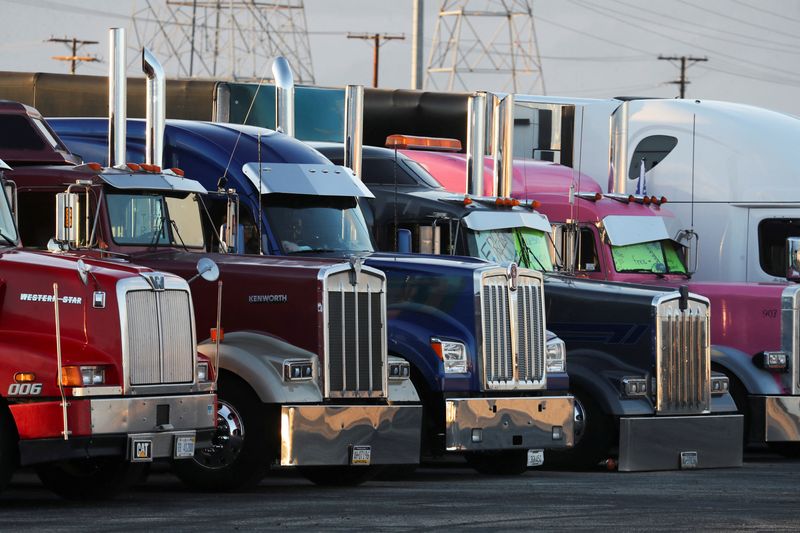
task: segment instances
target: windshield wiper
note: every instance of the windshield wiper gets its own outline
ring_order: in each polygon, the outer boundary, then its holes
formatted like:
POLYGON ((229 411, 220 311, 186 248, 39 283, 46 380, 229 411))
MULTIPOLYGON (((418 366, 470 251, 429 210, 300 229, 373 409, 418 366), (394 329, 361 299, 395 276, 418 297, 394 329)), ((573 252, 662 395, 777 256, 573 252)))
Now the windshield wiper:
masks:
POLYGON ((185 251, 189 251, 179 232, 177 225, 174 220, 173 221, 170 217, 169 221, 170 225, 174 230, 175 233, 179 240, 181 245, 185 251))
POLYGON ((16 242, 15 242, 8 237, 1 229, 0 232, 0 238, 1 238, 7 242, 10 246, 15 247, 16 247, 16 242))
POLYGON ((297 250, 285 252, 287 256, 288 255, 298 254, 311 253, 323 253, 343 251, 343 250, 334 249, 330 248, 308 248, 310 249, 297 250))
POLYGON ((159 225, 157 230, 154 234, 149 247, 153 248, 158 246, 158 242, 160 238, 162 232, 164 228, 165 217, 161 216, 159 221, 159 225))
POLYGON ((530 262, 529 258, 532 257, 536 262, 539 265, 539 269, 543 272, 548 272, 544 265, 532 251, 522 235, 517 231, 517 239, 520 245, 520 248, 523 254, 523 261, 524 259, 529 266, 530 262))

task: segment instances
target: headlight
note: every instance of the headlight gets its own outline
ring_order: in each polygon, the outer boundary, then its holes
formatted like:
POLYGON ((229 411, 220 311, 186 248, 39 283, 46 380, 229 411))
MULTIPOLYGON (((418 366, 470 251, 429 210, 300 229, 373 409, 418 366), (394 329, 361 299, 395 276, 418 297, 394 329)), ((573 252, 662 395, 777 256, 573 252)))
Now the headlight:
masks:
POLYGON ((727 376, 711 376, 711 391, 712 395, 723 395, 729 391, 729 380, 727 376))
POLYGON ((468 370, 466 346, 462 342, 448 341, 444 341, 437 338, 431 338, 431 346, 435 352, 443 362, 444 370, 446 374, 455 373, 466 373, 468 370))
POLYGON ((622 381, 624 395, 627 397, 642 397, 647 396, 648 392, 647 387, 647 381, 645 378, 631 377, 624 377, 622 381))
POLYGON ((313 379, 313 361, 307 360, 291 360, 284 362, 283 369, 284 370, 283 375, 284 381, 308 381, 313 379))
POLYGON ((756 355, 753 360, 756 365, 762 369, 782 372, 786 372, 788 369, 788 357, 785 352, 777 351, 765 351, 756 355))
POLYGON ((197 363, 197 382, 205 382, 209 381, 209 369, 208 362, 203 361, 197 363))
POLYGON ((566 372, 566 351, 564 342, 560 338, 556 337, 551 339, 547 342, 546 353, 546 366, 547 372, 566 372))
POLYGON ((68 386, 78 387, 96 385, 100 385, 105 383, 105 367, 101 366, 63 366, 61 374, 61 385, 68 386))
POLYGON ((409 379, 410 375, 410 366, 408 362, 404 361, 389 361, 389 379, 395 381, 399 381, 409 379))

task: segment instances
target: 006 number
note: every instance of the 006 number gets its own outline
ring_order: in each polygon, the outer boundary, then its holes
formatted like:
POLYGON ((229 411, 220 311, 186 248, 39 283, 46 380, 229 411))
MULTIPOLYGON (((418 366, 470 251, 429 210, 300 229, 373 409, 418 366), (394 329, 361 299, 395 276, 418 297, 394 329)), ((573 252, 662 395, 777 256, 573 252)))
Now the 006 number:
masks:
POLYGON ((8 393, 9 396, 14 396, 37 395, 41 394, 42 387, 41 383, 14 383, 9 386, 8 393))

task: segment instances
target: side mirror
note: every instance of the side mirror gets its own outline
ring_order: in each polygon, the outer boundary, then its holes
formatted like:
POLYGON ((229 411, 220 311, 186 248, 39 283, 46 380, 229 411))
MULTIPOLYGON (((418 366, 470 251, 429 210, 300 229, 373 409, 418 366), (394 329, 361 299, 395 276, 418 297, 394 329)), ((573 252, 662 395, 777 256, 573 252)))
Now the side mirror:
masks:
POLYGON ((698 234, 692 229, 687 229, 679 232, 675 240, 684 247, 685 255, 685 262, 688 274, 693 274, 696 272, 699 260, 699 241, 698 234))
POLYGON ((226 219, 225 226, 225 232, 222 234, 226 245, 229 252, 237 251, 238 245, 239 211, 239 207, 238 196, 229 192, 227 199, 226 219))
POLYGON ((80 226, 79 222, 80 204, 79 193, 64 192, 56 194, 56 215, 55 242, 64 243, 77 248, 80 238, 80 226))
POLYGON ((412 249, 411 245, 412 239, 412 234, 410 230, 406 229, 398 229, 397 232, 398 253, 408 254, 412 253, 412 249))
POLYGON ((419 226, 419 247, 420 253, 427 254, 432 254, 439 255, 441 252, 441 228, 435 224, 430 226, 419 226))
POLYGON ((564 259, 564 270, 570 273, 574 273, 577 268, 578 258, 579 234, 579 229, 577 223, 568 219, 567 222, 562 228, 562 256, 564 259))
POLYGON ((217 281, 219 277, 219 269, 217 264, 212 259, 204 257, 197 262, 197 270, 198 274, 192 277, 189 281, 190 282, 197 278, 199 276, 205 280, 211 282, 217 281))
POLYGON ((787 271, 786 276, 788 280, 795 281, 800 281, 800 237, 788 237, 786 241, 787 271))
POLYGON ((91 267, 85 263, 82 259, 78 259, 76 265, 79 276, 83 284, 86 285, 88 284, 88 277, 90 273, 91 267))

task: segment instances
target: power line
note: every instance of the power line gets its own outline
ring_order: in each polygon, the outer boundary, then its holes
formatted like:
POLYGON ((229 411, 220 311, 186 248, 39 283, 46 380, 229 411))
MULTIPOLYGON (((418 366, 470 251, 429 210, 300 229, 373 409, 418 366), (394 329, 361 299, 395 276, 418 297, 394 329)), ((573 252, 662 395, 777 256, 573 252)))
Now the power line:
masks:
POLYGON ((676 84, 680 86, 679 95, 680 98, 685 98, 685 87, 690 83, 687 78, 686 75, 687 68, 693 64, 700 62, 708 62, 708 57, 699 58, 688 56, 663 56, 659 55, 658 60, 666 60, 670 62, 680 60, 680 76, 678 80, 666 82, 670 84, 676 84))
POLYGON ((378 88, 379 59, 379 51, 381 45, 390 40, 405 40, 404 34, 395 35, 374 33, 375 34, 363 33, 357 34, 347 33, 347 39, 373 40, 373 82, 372 87, 378 88))
POLYGON ((740 19, 724 13, 713 10, 688 2, 685 0, 675 0, 679 2, 694 8, 726 19, 731 20, 744 25, 753 27, 768 31, 771 34, 782 35, 794 39, 800 39, 797 35, 781 31, 773 27, 758 24, 745 20, 740 19))
POLYGON ((783 13, 778 13, 765 9, 762 4, 757 8, 752 6, 747 3, 740 0, 731 0, 738 4, 748 8, 756 11, 777 17, 783 20, 788 20, 796 22, 800 22, 800 19, 791 17, 783 13))
POLYGON ((94 45, 99 44, 98 41, 81 40, 74 37, 70 38, 54 38, 52 37, 45 42, 52 42, 66 44, 71 48, 71 55, 67 56, 52 56, 52 59, 60 61, 69 61, 71 64, 70 73, 74 75, 78 64, 84 62, 97 62, 100 60, 95 56, 89 56, 85 55, 81 56, 77 55, 80 48, 87 45, 94 45))

